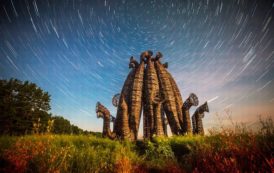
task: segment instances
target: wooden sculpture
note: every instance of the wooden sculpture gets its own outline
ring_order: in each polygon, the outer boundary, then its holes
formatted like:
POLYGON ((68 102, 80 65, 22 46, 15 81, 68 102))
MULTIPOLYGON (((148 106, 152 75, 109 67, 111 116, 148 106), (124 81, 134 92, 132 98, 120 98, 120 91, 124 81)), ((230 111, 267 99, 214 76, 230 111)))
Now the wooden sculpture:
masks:
POLYGON ((152 52, 151 51, 147 51, 143 53, 142 52, 141 57, 146 58, 146 67, 144 75, 144 106, 145 104, 144 111, 144 138, 151 138, 154 132, 154 116, 153 101, 157 93, 158 95, 159 91, 159 84, 157 74, 155 69, 153 60, 151 56, 152 56, 152 52))
POLYGON ((107 137, 111 139, 114 139, 116 136, 116 134, 111 132, 110 125, 111 118, 112 116, 110 114, 109 110, 99 102, 97 102, 96 106, 96 110, 97 118, 103 118, 103 131, 102 135, 103 137, 107 137))
MULTIPOLYGON (((190 121, 189 110, 192 105, 198 105, 198 99, 195 94, 191 94, 184 104, 178 87, 172 75, 167 71, 168 63, 161 64, 160 60, 163 56, 159 51, 154 58, 152 51, 146 51, 141 54, 139 63, 132 57, 130 58, 129 67, 131 69, 125 81, 120 94, 115 95, 112 100, 113 105, 118 108, 116 118, 110 116, 110 112, 103 105, 98 102, 96 109, 97 116, 104 118, 103 136, 111 138, 133 140, 137 140, 140 122, 142 112, 143 110, 143 132, 144 138, 150 139, 154 136, 160 136, 167 135, 167 124, 169 124, 172 134, 177 135, 191 133, 191 128, 190 121), (112 119, 114 124, 113 133, 110 129, 110 123, 112 119)), ((195 125, 194 133, 203 133, 202 124, 201 119, 204 111, 208 110, 207 103, 198 108, 193 116, 193 125, 195 125)))
POLYGON ((166 114, 171 130, 173 134, 178 135, 182 133, 181 127, 179 123, 178 110, 177 112, 176 100, 175 96, 176 94, 174 91, 171 80, 171 76, 167 71, 163 65, 161 64, 160 59, 162 56, 162 54, 158 52, 155 58, 155 65, 159 81, 160 85, 160 89, 164 96, 166 100, 164 103, 164 110, 166 114))
POLYGON ((183 118, 183 133, 186 134, 190 134, 191 132, 191 126, 189 110, 191 107, 192 106, 198 106, 199 103, 198 98, 194 93, 191 93, 188 98, 187 98, 183 104, 182 110, 183 118))
MULTIPOLYGON (((121 130, 125 128, 122 125, 124 111, 121 109, 123 108, 121 105, 123 100, 123 102, 126 101, 122 104, 130 105, 130 97, 132 85, 136 71, 136 64, 131 62, 129 64, 129 68, 131 68, 131 70, 126 79, 123 86, 121 93, 121 95, 123 95, 124 100, 120 99, 119 98, 119 103, 117 109, 116 121, 115 122, 113 131, 115 132, 118 138, 123 139, 128 138, 132 139, 135 137, 131 135, 133 134, 130 130, 131 134, 130 136, 124 136, 125 132, 124 132, 121 130)), ((126 118, 129 120, 129 117, 126 118)), ((128 114, 127 116, 129 116, 128 114)), ((125 117, 124 118, 125 120, 125 117)))
POLYGON ((193 130, 193 134, 197 134, 204 135, 204 131, 202 122, 202 118, 204 118, 204 112, 209 112, 209 110, 207 102, 204 103, 204 104, 198 107, 192 117, 193 130))
POLYGON ((131 91, 129 97, 129 104, 130 106, 128 107, 129 119, 129 124, 131 131, 132 137, 135 139, 133 140, 137 140, 139 128, 140 121, 141 115, 142 105, 143 83, 144 69, 145 67, 144 60, 141 56, 140 63, 140 65, 132 56, 129 63, 133 65, 131 66, 136 69, 134 77, 132 81, 131 91))
POLYGON ((128 106, 126 102, 123 93, 120 98, 121 101, 118 107, 119 107, 122 113, 121 120, 122 121, 117 123, 121 123, 121 130, 120 128, 121 135, 119 137, 122 139, 132 139, 133 136, 130 135, 132 135, 129 125, 128 107, 128 106))
POLYGON ((153 109, 154 119, 154 123, 153 134, 155 134, 157 136, 163 136, 164 134, 163 121, 162 114, 161 110, 162 112, 162 105, 166 100, 162 97, 160 96, 162 95, 157 94, 152 102, 153 102, 153 109))

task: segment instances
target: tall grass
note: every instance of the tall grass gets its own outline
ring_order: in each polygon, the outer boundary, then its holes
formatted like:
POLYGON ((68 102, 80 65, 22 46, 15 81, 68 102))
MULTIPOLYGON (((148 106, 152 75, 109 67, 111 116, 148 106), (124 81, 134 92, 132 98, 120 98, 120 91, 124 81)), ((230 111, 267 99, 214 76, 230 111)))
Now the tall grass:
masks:
POLYGON ((186 136, 166 138, 155 138, 151 141, 139 141, 135 142, 123 141, 114 141, 94 136, 68 135, 35 135, 18 137, 0 136, 0 172, 77 172, 81 173, 88 172, 272 172, 274 169, 274 161, 273 157, 274 145, 274 131, 272 119, 266 120, 261 120, 261 128, 259 132, 255 133, 250 131, 230 129, 211 130, 209 135, 205 136, 186 136))
POLYGON ((0 171, 13 172, 112 172, 121 159, 127 159, 132 162, 139 160, 135 152, 132 152, 133 144, 126 142, 110 141, 112 140, 89 136, 80 136, 58 135, 43 135, 41 136, 6 137, 0 137, 1 145, 1 166, 3 166, 0 171), (9 143, 7 146, 6 140, 9 143))

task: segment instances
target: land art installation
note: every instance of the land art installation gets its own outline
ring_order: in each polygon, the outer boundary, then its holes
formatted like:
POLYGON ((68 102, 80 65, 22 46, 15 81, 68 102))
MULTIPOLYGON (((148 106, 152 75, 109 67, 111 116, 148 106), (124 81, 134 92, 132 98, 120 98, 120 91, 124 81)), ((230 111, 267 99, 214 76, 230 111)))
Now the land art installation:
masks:
MULTIPOLYGON (((132 57, 130 58, 129 67, 131 70, 126 79, 120 93, 113 96, 112 103, 117 109, 116 117, 113 117, 108 109, 99 102, 97 103, 96 108, 97 118, 103 118, 103 136, 112 139, 120 139, 137 140, 141 117, 143 114, 143 135, 144 139, 150 139, 154 136, 167 136, 167 125, 169 124, 171 131, 173 135, 182 135, 191 133, 191 126, 189 110, 192 106, 197 106, 199 102, 198 98, 195 94, 191 93, 184 103, 178 87, 172 75, 167 71, 168 63, 161 64, 162 55, 159 51, 154 57, 152 51, 146 51, 141 54, 139 63, 132 57), (113 121, 113 131, 111 131, 110 124, 113 121)), ((204 112, 208 112, 208 107, 206 103, 198 108, 192 117, 193 131, 194 134, 203 134, 202 119, 204 115, 204 112)))

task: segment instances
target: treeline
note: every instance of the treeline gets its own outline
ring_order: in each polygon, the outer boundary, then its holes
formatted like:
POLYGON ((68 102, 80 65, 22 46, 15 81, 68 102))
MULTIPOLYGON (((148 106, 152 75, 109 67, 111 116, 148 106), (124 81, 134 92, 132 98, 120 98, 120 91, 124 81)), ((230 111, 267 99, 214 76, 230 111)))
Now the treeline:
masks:
POLYGON ((23 82, 19 80, 13 78, 9 80, 0 80, 0 134, 11 135, 20 135, 37 133, 39 134, 43 133, 66 134, 88 134, 93 132, 84 131, 75 125, 71 124, 69 120, 66 119, 61 116, 53 116, 49 113, 50 107, 50 97, 49 93, 44 91, 39 87, 35 84, 27 81, 23 82))

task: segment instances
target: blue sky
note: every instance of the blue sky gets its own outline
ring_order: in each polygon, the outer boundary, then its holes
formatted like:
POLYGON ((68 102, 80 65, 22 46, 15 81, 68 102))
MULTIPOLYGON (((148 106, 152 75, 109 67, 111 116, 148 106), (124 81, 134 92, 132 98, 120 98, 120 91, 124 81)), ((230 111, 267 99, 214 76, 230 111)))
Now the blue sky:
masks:
MULTIPOLYGON (((258 115, 274 117, 274 42, 274 6, 272 1, 214 1, 210 0, 204 1, 111 1, 104 0, 100 1, 63 1, 34 0, 30 1, 8 0, 0 2, 0 77, 4 79, 15 78, 32 81, 51 94, 51 112, 55 115, 61 115, 85 130, 101 131, 102 125, 102 120, 95 117, 95 105, 98 100, 106 105, 114 116, 117 110, 111 104, 112 96, 120 91, 124 81, 129 71, 128 67, 129 57, 134 56, 138 59, 141 52, 149 49, 154 52, 160 51, 164 54, 163 62, 169 62, 169 70, 177 82, 184 100, 192 92, 197 94, 201 103, 208 100, 210 111, 204 119, 205 127, 209 128, 219 125, 215 115, 218 114, 225 123, 229 123, 224 109, 231 111, 233 120, 237 122, 245 122, 251 125, 258 120, 258 115)), ((191 112, 196 109, 192 107, 191 112)))

